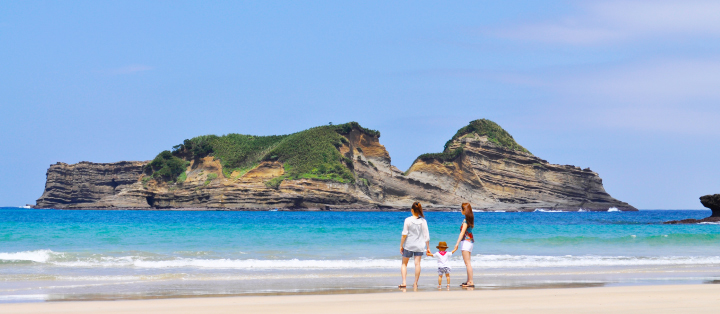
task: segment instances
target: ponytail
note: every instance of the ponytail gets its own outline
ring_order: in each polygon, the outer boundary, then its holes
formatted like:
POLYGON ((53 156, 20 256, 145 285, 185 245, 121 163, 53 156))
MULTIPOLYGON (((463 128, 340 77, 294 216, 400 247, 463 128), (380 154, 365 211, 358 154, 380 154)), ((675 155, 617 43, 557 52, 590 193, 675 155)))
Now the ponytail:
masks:
POLYGON ((414 202, 411 207, 413 212, 418 216, 424 218, 424 215, 421 204, 418 202, 414 202))
POLYGON ((474 226, 474 215, 470 204, 468 203, 462 203, 461 207, 462 207, 465 217, 466 222, 469 228, 473 228, 474 226))

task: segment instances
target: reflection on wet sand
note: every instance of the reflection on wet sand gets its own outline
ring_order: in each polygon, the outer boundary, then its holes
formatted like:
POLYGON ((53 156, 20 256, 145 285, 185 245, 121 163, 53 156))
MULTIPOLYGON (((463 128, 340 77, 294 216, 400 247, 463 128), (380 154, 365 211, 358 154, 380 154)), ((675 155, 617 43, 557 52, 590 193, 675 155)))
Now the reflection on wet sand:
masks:
POLYGON ((269 273, 257 271, 245 272, 248 279, 236 280, 241 274, 225 279, 224 272, 194 280, 125 280, 100 279, 96 280, 16 280, 9 278, 3 281, 4 291, 0 292, 0 303, 9 302, 73 301, 86 300, 127 300, 242 296, 322 295, 412 292, 419 291, 455 291, 578 288, 627 285, 688 284, 720 284, 714 267, 701 268, 691 267, 685 269, 651 268, 613 268, 537 270, 533 269, 517 271, 506 270, 488 271, 475 276, 475 289, 464 289, 456 285, 437 287, 437 277, 432 274, 421 277, 417 288, 398 289, 397 282, 399 277, 394 271, 346 272, 339 274, 333 271, 312 272, 295 270, 269 273))

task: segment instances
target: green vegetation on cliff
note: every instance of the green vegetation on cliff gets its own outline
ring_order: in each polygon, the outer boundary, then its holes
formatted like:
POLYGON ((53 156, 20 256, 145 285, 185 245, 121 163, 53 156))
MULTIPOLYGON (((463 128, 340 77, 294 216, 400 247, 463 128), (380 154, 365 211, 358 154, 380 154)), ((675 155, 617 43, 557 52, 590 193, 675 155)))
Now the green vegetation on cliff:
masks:
POLYGON ((445 149, 446 151, 452 142, 468 134, 476 133, 480 136, 487 136, 488 140, 502 147, 530 154, 530 152, 516 142, 512 136, 495 122, 485 119, 480 119, 469 122, 470 124, 458 130, 454 136, 445 144, 445 149))
POLYGON ((169 151, 166 150, 157 155, 152 161, 145 166, 145 171, 152 174, 152 178, 168 181, 173 181, 184 173, 186 168, 189 164, 188 162, 175 156, 169 151))
POLYGON ((429 153, 420 155, 417 159, 426 161, 431 160, 438 160, 442 162, 452 161, 462 153, 463 147, 459 147, 451 151, 450 146, 452 142, 471 134, 476 134, 479 136, 487 136, 488 140, 502 147, 531 154, 529 151, 517 143, 512 136, 495 122, 485 119, 479 119, 470 122, 468 125, 458 130, 454 136, 445 144, 444 149, 442 153, 429 153))
POLYGON ((257 165, 271 149, 278 145, 282 140, 288 137, 288 135, 273 136, 259 136, 236 134, 228 134, 223 136, 211 135, 200 136, 190 139, 186 139, 183 144, 178 145, 174 147, 174 151, 175 155, 182 156, 189 159, 196 158, 200 158, 211 155, 221 160, 224 175, 228 178, 233 171, 238 171, 243 174, 257 165))
POLYGON ((421 155, 416 158, 424 161, 437 160, 441 162, 449 162, 454 160, 462 153, 463 149, 462 147, 449 151, 447 151, 440 153, 426 153, 421 155))
POLYGON ((343 156, 339 153, 338 148, 343 145, 343 140, 348 141, 337 131, 342 131, 341 126, 320 126, 292 134, 282 141, 265 155, 264 160, 276 160, 284 164, 286 173, 283 177, 289 179, 309 178, 331 180, 341 182, 354 182, 354 176, 352 172, 343 162, 343 156))
MULTIPOLYGON (((259 136, 236 134, 229 134, 221 136, 212 135, 198 136, 173 147, 173 152, 164 151, 162 160, 166 160, 167 154, 176 159, 182 161, 211 156, 219 159, 223 167, 223 174, 229 178, 234 170, 243 174, 256 166, 263 161, 277 161, 283 163, 285 174, 268 182, 268 186, 277 187, 284 179, 291 179, 309 178, 335 181, 345 183, 354 181, 354 175, 351 169, 353 163, 340 154, 338 148, 348 141, 344 136, 356 129, 373 137, 380 137, 380 132, 361 127, 356 121, 344 124, 321 126, 288 135, 264 136, 259 136)), ((166 181, 176 180, 182 172, 173 171, 167 176, 162 176, 166 181)))

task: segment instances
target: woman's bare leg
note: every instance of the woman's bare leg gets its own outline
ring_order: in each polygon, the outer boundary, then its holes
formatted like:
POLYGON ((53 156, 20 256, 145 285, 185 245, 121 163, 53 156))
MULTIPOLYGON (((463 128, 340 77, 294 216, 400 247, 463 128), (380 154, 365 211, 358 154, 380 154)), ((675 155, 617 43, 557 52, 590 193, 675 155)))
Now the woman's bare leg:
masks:
POLYGON ((467 272, 467 285, 474 285, 473 278, 473 271, 471 263, 471 252, 467 251, 462 251, 462 254, 464 262, 466 266, 467 272))
POLYGON ((414 257, 415 265, 415 281, 414 286, 417 287, 418 285, 418 281, 420 276, 421 270, 421 262, 422 256, 416 256, 414 257))
POLYGON ((409 261, 409 258, 405 257, 403 257, 402 260, 401 270, 402 282, 402 286, 406 286, 406 285, 407 265, 409 261))

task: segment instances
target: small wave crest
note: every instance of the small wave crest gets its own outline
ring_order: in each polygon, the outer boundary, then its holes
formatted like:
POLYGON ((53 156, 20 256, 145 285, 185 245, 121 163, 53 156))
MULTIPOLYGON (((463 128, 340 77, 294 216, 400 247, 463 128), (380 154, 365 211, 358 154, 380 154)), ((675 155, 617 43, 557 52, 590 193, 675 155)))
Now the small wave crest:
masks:
POLYGON ((11 253, 4 253, 0 252, 0 261, 5 262, 29 262, 44 263, 48 261, 55 252, 48 250, 38 250, 34 251, 26 251, 11 253))
POLYGON ((561 213, 565 211, 560 210, 554 210, 538 208, 533 211, 535 212, 554 213, 561 213))
MULTIPOLYGON (((126 256, 104 256, 97 254, 92 257, 66 257, 75 255, 68 253, 59 253, 48 250, 33 251, 12 253, 0 253, 1 260, 27 261, 60 267, 103 267, 151 269, 174 268, 259 270, 288 269, 318 269, 322 270, 353 269, 390 269, 397 268, 399 264, 397 259, 381 259, 377 258, 337 260, 305 259, 284 259, 272 260, 264 259, 194 258, 166 256, 162 258, 150 257, 146 254, 139 256, 132 255, 126 256), (64 256, 57 259, 53 256, 64 256)), ((615 266, 711 265, 720 267, 720 256, 593 256, 587 255, 575 256, 571 255, 559 256, 519 255, 474 255, 473 260, 473 266, 481 268, 533 268, 558 267, 615 266)), ((452 267, 464 267, 461 259, 455 257, 451 262, 452 267)), ((427 262, 432 262, 432 258, 426 257, 427 262)))
POLYGON ((521 255, 486 255, 482 256, 477 256, 477 260, 473 260, 473 264, 483 268, 528 268, 567 267, 613 266, 663 266, 686 265, 720 265, 720 256, 672 256, 650 257, 620 256, 575 256, 571 255, 561 256, 543 256, 521 255))
MULTIPOLYGON (((301 260, 297 259, 281 260, 233 259, 202 259, 180 258, 169 260, 135 260, 131 258, 117 260, 107 260, 99 263, 90 261, 64 262, 57 263, 58 266, 75 267, 132 267, 153 269, 164 268, 179 268, 269 270, 276 269, 389 269, 398 268, 398 260, 392 259, 331 260, 301 260)), ((720 265, 720 257, 671 256, 667 257, 638 257, 616 256, 542 256, 517 255, 475 255, 473 259, 473 265, 482 268, 534 268, 557 267, 610 266, 651 266, 674 265, 720 265)), ((454 267, 463 267, 463 262, 459 259, 455 259, 450 263, 454 267)))
POLYGON ((720 245, 720 234, 696 234, 673 233, 669 234, 642 235, 626 234, 621 234, 611 237, 589 236, 559 236, 547 237, 525 238, 507 238, 500 240, 500 243, 512 244, 517 243, 522 243, 543 246, 593 246, 600 245, 618 248, 624 247, 626 245, 637 245, 641 246, 650 245, 660 245, 668 247, 680 247, 706 245, 711 246, 720 245))

